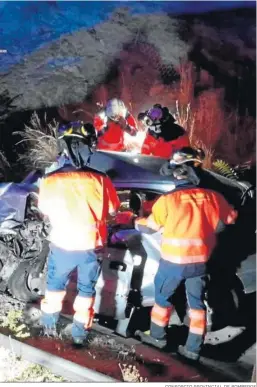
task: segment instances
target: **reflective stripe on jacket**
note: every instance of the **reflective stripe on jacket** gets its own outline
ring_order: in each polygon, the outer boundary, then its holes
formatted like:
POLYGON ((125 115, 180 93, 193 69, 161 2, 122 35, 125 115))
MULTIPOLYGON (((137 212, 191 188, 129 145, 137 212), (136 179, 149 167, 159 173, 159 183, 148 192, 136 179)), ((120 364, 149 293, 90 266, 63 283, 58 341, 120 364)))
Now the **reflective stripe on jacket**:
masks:
POLYGON ((176 264, 202 263, 207 262, 216 243, 216 232, 221 223, 228 224, 234 223, 238 213, 230 206, 221 194, 210 190, 199 188, 190 188, 163 195, 157 200, 152 209, 152 214, 147 218, 138 218, 135 223, 138 230, 142 232, 145 228, 157 231, 163 228, 163 233, 161 250, 163 258, 176 264))
POLYGON ((170 158, 176 150, 180 149, 184 147, 190 146, 190 142, 187 134, 184 135, 179 137, 178 138, 171 141, 166 141, 162 138, 157 138, 159 139, 154 138, 152 135, 148 134, 147 135, 142 146, 141 153, 142 154, 156 156, 164 158, 170 158))
POLYGON ((104 175, 96 172, 82 171, 71 171, 65 172, 61 170, 43 178, 40 185, 39 198, 39 207, 44 214, 49 217, 50 223, 52 227, 49 240, 57 246, 69 251, 72 250, 76 251, 92 249, 103 246, 107 237, 106 220, 109 213, 114 213, 118 210, 120 203, 115 189, 110 179, 104 175))

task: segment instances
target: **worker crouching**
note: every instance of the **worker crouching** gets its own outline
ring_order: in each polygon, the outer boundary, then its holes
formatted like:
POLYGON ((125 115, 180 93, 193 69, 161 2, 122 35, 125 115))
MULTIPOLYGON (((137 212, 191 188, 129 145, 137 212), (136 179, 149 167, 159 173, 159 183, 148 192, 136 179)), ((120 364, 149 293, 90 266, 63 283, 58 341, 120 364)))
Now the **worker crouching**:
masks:
POLYGON ((169 111, 167 107, 163 107, 159 104, 155 104, 152 108, 144 112, 142 112, 138 115, 138 119, 147 131, 145 139, 141 150, 141 154, 155 156, 169 159, 173 155, 175 151, 184 147, 190 146, 189 138, 185 130, 175 122, 175 119, 169 111))
POLYGON ((59 140, 66 148, 70 158, 70 163, 66 163, 64 166, 45 176, 40 185, 39 196, 39 208, 49 219, 51 225, 50 240, 50 253, 48 259, 47 286, 45 296, 41 303, 42 318, 41 319, 45 334, 57 336, 56 326, 66 292, 66 286, 71 272, 77 268, 77 287, 78 293, 75 299, 73 307, 75 312, 72 327, 72 336, 75 344, 84 344, 93 321, 94 313, 95 287, 101 268, 101 252, 107 238, 106 220, 109 214, 115 214, 120 203, 114 187, 107 176, 84 165, 83 158, 89 159, 96 142, 96 133, 93 125, 76 122, 60 129, 59 140))
POLYGON ((135 218, 135 228, 139 231, 146 233, 151 233, 162 230, 161 258, 155 280, 155 303, 151 312, 150 336, 140 331, 138 334, 144 342, 151 344, 160 348, 165 348, 167 341, 167 327, 174 308, 171 299, 181 282, 185 280, 185 285, 190 319, 189 334, 185 346, 179 346, 178 350, 180 354, 192 360, 198 360, 206 331, 206 310, 204 302, 207 268, 207 263, 215 246, 217 233, 224 229, 224 225, 233 224, 238 214, 228 203, 222 195, 214 191, 198 187, 200 182, 196 173, 196 168, 202 161, 198 153, 190 148, 183 148, 186 150, 176 152, 169 163, 168 174, 177 180, 176 188, 171 192, 159 197, 152 208, 152 213, 146 218, 135 218))

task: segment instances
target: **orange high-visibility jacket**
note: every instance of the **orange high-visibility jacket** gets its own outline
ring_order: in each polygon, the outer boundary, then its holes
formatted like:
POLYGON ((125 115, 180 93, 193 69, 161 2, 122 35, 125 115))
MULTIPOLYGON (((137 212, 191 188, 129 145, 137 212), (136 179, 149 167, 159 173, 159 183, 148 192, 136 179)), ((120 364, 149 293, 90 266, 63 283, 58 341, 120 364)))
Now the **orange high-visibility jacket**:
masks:
POLYGON ((39 208, 49 219, 52 227, 50 235, 50 241, 59 247, 71 251, 76 251, 92 249, 103 246, 106 242, 107 235, 106 220, 109 214, 115 214, 120 205, 120 202, 115 189, 110 179, 103 174, 86 170, 68 171, 63 170, 51 174, 47 176, 41 181, 39 193, 39 208))
MULTIPOLYGON (((97 148, 101 150, 120 151, 125 150, 124 141, 124 131, 119 124, 113 121, 109 120, 102 114, 94 116, 94 126, 99 134, 102 132, 104 133, 98 136, 98 141, 97 148)), ((130 112, 126 118, 126 121, 129 129, 128 133, 134 134, 137 130, 137 124, 135 119, 130 112)))
POLYGON ((164 158, 171 158, 173 154, 175 151, 184 147, 190 146, 190 143, 188 135, 186 134, 175 139, 171 141, 166 141, 162 138, 161 137, 157 139, 152 136, 152 135, 148 133, 145 139, 141 149, 141 154, 148 155, 156 156, 164 158))
POLYGON ((161 250, 163 258, 174 263, 182 264, 201 263, 207 262, 216 243, 216 233, 221 224, 233 224, 237 216, 237 212, 232 208, 221 194, 210 190, 199 188, 186 188, 179 190, 161 196, 153 206, 151 215, 147 218, 138 218, 135 223, 136 228, 140 231, 151 229, 157 231, 163 228, 162 243, 161 250))

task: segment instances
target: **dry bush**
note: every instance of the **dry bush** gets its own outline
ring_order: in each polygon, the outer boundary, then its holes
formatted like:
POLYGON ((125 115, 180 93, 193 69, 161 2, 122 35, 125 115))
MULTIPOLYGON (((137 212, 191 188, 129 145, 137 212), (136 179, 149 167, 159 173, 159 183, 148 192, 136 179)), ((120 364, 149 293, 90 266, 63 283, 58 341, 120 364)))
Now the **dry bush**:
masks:
POLYGON ((217 142, 220 137, 221 133, 226 129, 226 120, 225 118, 222 104, 223 100, 223 90, 218 89, 218 90, 211 89, 200 94, 196 101, 195 112, 195 119, 194 124, 196 128, 195 132, 196 138, 201 140, 205 144, 207 148, 216 147, 217 142))
POLYGON ((57 136, 58 124, 54 119, 51 123, 47 123, 46 114, 42 123, 36 112, 34 112, 32 116, 30 121, 30 125, 25 125, 24 131, 15 132, 24 138, 17 144, 25 143, 27 147, 27 151, 23 154, 19 154, 19 160, 24 166, 30 170, 33 169, 40 169, 45 168, 53 163, 56 159, 58 154, 57 141, 57 136))
POLYGON ((193 102, 194 102, 194 95, 196 79, 196 73, 193 64, 190 62, 184 63, 186 62, 182 62, 178 68, 177 70, 179 74, 180 78, 177 84, 173 86, 173 91, 176 95, 176 99, 179 100, 180 105, 184 107, 185 108, 193 102))
POLYGON ((146 382, 149 381, 145 378, 144 378, 141 376, 139 371, 135 365, 131 365, 123 364, 121 365, 119 362, 119 367, 121 371, 124 383, 125 382, 129 382, 133 383, 138 382, 146 382))
POLYGON ((181 65, 178 70, 180 74, 180 80, 178 84, 174 89, 174 93, 176 94, 176 111, 175 113, 178 123, 187 130, 191 143, 196 146, 200 144, 204 147, 208 154, 213 154, 213 149, 219 137, 220 133, 224 125, 224 115, 222 106, 223 94, 223 89, 212 89, 213 79, 206 72, 202 72, 199 74, 199 78, 204 81, 205 87, 210 89, 201 92, 196 98, 195 94, 196 74, 193 64, 189 62, 181 65))
MULTIPOLYGON (((191 106, 189 103, 185 106, 181 106, 177 100, 176 102, 176 107, 175 116, 179 125, 180 125, 187 130, 191 145, 198 148, 202 148, 205 153, 204 167, 209 168, 211 167, 214 154, 214 149, 212 145, 211 146, 211 141, 207 141, 201 138, 204 138, 203 134, 199 133, 199 126, 196 125, 200 123, 197 120, 197 113, 192 112, 191 106)), ((202 115, 202 119, 205 117, 202 115)))
POLYGON ((225 109, 224 93, 224 89, 213 89, 213 78, 205 71, 201 71, 198 77, 207 90, 202 91, 197 97, 194 94, 194 87, 196 80, 196 76, 194 68, 191 63, 181 65, 179 69, 180 75, 180 83, 173 89, 176 96, 176 110, 175 115, 179 124, 187 130, 192 146, 200 147, 205 151, 206 157, 204 166, 210 168, 214 160, 218 157, 234 165, 249 162, 255 163, 256 143, 256 120, 247 114, 240 117, 238 111, 234 111, 230 108, 225 109))

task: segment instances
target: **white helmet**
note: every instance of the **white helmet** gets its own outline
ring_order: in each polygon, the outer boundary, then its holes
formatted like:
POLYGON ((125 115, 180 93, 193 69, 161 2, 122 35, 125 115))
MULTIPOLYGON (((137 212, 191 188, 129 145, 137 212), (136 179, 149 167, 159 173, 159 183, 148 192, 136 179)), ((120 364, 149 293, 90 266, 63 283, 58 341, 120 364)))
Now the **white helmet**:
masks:
POLYGON ((115 98, 110 100, 107 103, 105 111, 106 111, 106 116, 110 119, 114 121, 118 121, 121 117, 124 118, 126 118, 127 110, 122 100, 115 98))

